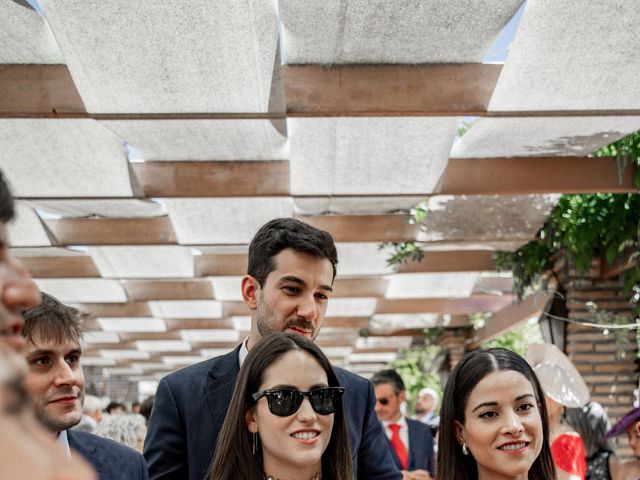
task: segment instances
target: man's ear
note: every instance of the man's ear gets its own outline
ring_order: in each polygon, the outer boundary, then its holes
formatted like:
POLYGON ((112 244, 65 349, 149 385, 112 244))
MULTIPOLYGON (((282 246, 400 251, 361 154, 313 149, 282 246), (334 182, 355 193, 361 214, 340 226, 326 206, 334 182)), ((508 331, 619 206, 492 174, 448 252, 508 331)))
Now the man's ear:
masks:
POLYGON ((247 274, 242 277, 241 286, 242 293, 243 299, 246 305, 252 310, 256 310, 257 306, 257 293, 260 288, 258 281, 252 276, 247 274))
POLYGON ((245 419, 247 426, 248 430, 252 433, 257 433, 258 429, 257 422, 255 418, 255 413, 253 408, 251 408, 246 410, 245 415, 245 419))
POLYGON ((398 395, 399 400, 401 403, 405 401, 406 397, 406 391, 401 391, 398 395))
POLYGON ((459 443, 461 444, 465 443, 464 436, 464 428, 462 424, 459 421, 455 420, 454 422, 455 436, 459 443))

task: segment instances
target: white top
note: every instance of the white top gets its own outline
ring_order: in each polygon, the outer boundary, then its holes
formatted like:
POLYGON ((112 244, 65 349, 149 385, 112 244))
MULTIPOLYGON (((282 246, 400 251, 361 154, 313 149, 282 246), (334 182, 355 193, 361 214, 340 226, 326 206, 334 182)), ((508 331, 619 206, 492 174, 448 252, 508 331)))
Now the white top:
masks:
POLYGON ((59 432, 56 442, 57 444, 61 446, 65 453, 68 458, 70 458, 71 454, 66 430, 62 430, 64 431, 59 432))

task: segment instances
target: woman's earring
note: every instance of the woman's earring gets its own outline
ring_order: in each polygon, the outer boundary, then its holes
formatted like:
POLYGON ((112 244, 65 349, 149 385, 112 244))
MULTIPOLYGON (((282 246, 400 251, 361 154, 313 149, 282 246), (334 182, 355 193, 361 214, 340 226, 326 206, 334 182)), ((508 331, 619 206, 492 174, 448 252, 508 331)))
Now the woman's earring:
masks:
POLYGON ((462 446, 462 451, 465 456, 469 454, 469 451, 466 445, 466 443, 463 443, 462 446))
POLYGON ((255 455, 257 448, 257 433, 255 432, 253 432, 252 443, 252 453, 255 455))

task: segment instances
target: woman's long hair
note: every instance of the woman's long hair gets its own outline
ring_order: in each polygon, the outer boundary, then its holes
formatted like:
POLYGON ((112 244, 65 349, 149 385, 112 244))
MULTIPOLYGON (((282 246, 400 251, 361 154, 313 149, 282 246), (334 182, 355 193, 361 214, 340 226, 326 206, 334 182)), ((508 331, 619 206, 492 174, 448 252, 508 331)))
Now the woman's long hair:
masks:
MULTIPOLYGON (((264 475, 262 449, 258 438, 258 447, 253 455, 253 435, 247 428, 245 413, 256 404, 250 396, 259 390, 266 369, 287 352, 294 350, 301 350, 308 353, 316 359, 327 375, 329 386, 335 387, 340 386, 336 375, 326 357, 316 345, 300 335, 284 333, 274 333, 265 337, 253 347, 245 359, 237 379, 227 414, 218 439, 215 455, 208 474, 208 480, 237 480, 241 479, 252 480, 262 479, 264 475)), ((322 468, 323 478, 334 480, 350 480, 353 474, 347 426, 342 401, 334 415, 333 426, 329 443, 322 457, 322 468)))
POLYGON ((534 372, 528 363, 519 355, 509 350, 501 348, 478 350, 465 356, 454 369, 445 387, 441 410, 439 430, 437 473, 438 480, 477 480, 478 470, 476 462, 472 455, 464 455, 456 436, 455 422, 465 423, 465 410, 471 392, 480 381, 491 372, 512 370, 522 374, 533 386, 537 404, 541 416, 543 436, 541 451, 530 468, 528 476, 529 480, 555 480, 555 470, 549 446, 549 431, 547 411, 544 399, 544 393, 534 372))

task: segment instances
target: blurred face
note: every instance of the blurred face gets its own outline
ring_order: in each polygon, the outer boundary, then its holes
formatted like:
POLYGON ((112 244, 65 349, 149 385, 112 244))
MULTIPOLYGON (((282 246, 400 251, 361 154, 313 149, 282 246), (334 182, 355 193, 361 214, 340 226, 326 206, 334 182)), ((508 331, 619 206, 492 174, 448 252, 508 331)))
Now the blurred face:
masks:
MULTIPOLYGON (((276 416, 269 411, 267 397, 261 397, 252 409, 248 411, 246 418, 249 431, 259 434, 263 458, 265 473, 276 478, 310 478, 321 470, 321 457, 330 441, 334 418, 334 414, 320 415, 314 411, 307 397, 305 397, 298 411, 287 417, 276 416)), ((326 373, 317 361, 308 352, 293 350, 284 354, 265 371, 263 382, 260 386, 259 391, 278 388, 291 388, 306 392, 316 388, 329 386, 326 373)))
POLYGON ((24 345, 24 340, 20 333, 24 322, 21 315, 22 310, 37 306, 41 300, 39 291, 26 269, 21 265, 19 261, 12 257, 9 250, 6 235, 5 225, 0 221, 0 339, 15 350, 20 350, 24 345))
POLYGON ((426 394, 419 397, 417 401, 416 408, 416 412, 419 414, 424 414, 433 411, 435 408, 435 400, 430 394, 426 394))
POLYGON ((254 278, 248 275, 243 278, 242 288, 245 301, 254 312, 249 348, 262 337, 273 332, 290 332, 300 334, 312 340, 317 336, 325 316, 328 299, 332 291, 333 269, 330 260, 318 258, 314 255, 287 248, 274 257, 275 270, 269 273, 262 288, 254 278))
POLYGON ((31 402, 24 391, 23 380, 26 370, 24 359, 0 341, 0 466, 0 480, 12 480, 18 478, 48 479, 88 480, 96 477, 82 458, 69 459, 62 450, 36 420, 31 407, 31 402))
POLYGON ((632 450, 634 455, 640 459, 640 422, 636 422, 636 423, 630 426, 627 431, 629 446, 632 450))
POLYGON ((25 386, 35 404, 37 414, 45 426, 53 432, 59 432, 78 424, 82 415, 82 407, 84 391, 84 378, 80 363, 81 349, 77 343, 70 341, 59 344, 50 341, 43 342, 36 339, 35 343, 29 343, 25 352, 29 370, 25 380, 25 386))
POLYGON ((383 383, 375 386, 376 403, 375 408, 376 413, 380 421, 387 422, 396 422, 401 416, 401 412, 400 408, 405 397, 405 392, 395 393, 391 384, 387 383, 383 383))
POLYGON ((483 378, 472 391, 465 407, 465 425, 456 422, 457 439, 461 444, 466 443, 469 451, 478 464, 479 480, 527 479, 529 469, 541 451, 543 439, 542 424, 533 386, 521 373, 513 371, 495 371, 483 378))

